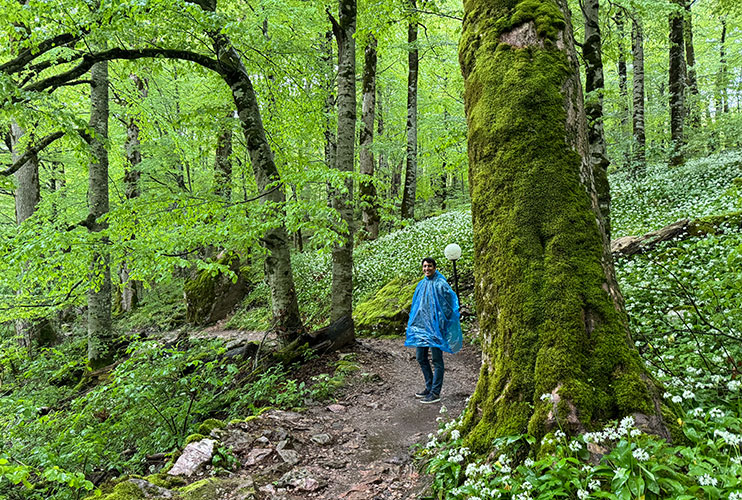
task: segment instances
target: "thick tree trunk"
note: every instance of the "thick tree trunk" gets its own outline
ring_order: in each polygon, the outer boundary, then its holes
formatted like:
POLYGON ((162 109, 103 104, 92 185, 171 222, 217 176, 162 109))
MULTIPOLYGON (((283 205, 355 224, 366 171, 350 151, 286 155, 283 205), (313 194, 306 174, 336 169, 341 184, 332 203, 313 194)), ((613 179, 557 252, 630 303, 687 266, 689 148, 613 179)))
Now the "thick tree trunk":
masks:
POLYGON ((588 123, 588 136, 591 165, 595 182, 601 214, 603 218, 607 237, 610 238, 610 195, 607 170, 610 164, 604 135, 603 120, 603 98, 604 80, 602 56, 602 44, 599 23, 599 0, 585 0, 583 8, 585 32, 585 37, 583 47, 583 56, 585 63, 585 88, 587 95, 585 102, 585 111, 588 123))
MULTIPOLYGON (((141 151, 139 116, 131 114, 127 126, 127 135, 125 143, 125 149, 126 161, 124 174, 125 196, 127 200, 136 199, 140 194, 139 180, 141 176, 140 165, 142 160, 141 151)), ((121 265, 119 276, 122 286, 120 307, 122 311, 132 311, 142 299, 143 291, 143 285, 141 281, 130 279, 129 259, 125 258, 121 265)), ((138 91, 138 95, 140 99, 146 98, 148 92, 146 82, 133 73, 130 77, 138 91)))
POLYGON ((644 82, 644 59, 643 36, 641 25, 637 19, 634 19, 632 25, 633 82, 633 117, 632 121, 634 142, 633 146, 632 171, 635 176, 644 171, 646 164, 645 106, 644 101, 645 97, 644 82))
POLYGON ((410 219, 414 217, 417 177, 417 109, 419 52, 417 42, 418 26, 416 10, 416 0, 408 0, 409 13, 410 17, 408 28, 408 78, 407 101, 407 122, 406 126, 407 134, 406 164, 405 175, 401 206, 401 219, 410 219))
POLYGON ((700 126, 699 99, 699 92, 696 73, 695 63, 695 52, 693 40, 693 29, 691 3, 689 0, 683 0, 685 3, 684 35, 686 64, 687 68, 687 79, 686 83, 688 91, 686 108, 688 120, 691 127, 696 127, 700 126))
POLYGON ((459 57, 464 77, 474 235, 475 295, 482 336, 483 360, 479 381, 462 426, 469 444, 478 454, 488 451, 493 437, 529 432, 538 438, 559 428, 571 433, 581 432, 595 423, 633 413, 640 425, 667 437, 656 392, 631 341, 600 212, 590 164, 582 92, 567 1, 467 0, 459 57))
MULTIPOLYGON (((328 169, 332 169, 336 168, 337 139, 336 134, 336 125, 333 119, 335 113, 336 99, 334 92, 335 81, 334 80, 334 65, 332 59, 333 52, 332 49, 333 31, 328 31, 325 35, 323 58, 327 80, 325 83, 326 96, 323 109, 325 118, 324 128, 325 146, 325 163, 328 169)), ((331 205, 331 189, 328 188, 328 205, 331 205)))
MULTIPOLYGON (((109 210, 108 175, 108 154, 105 143, 108 137, 109 104, 108 99, 108 62, 101 62, 94 65, 91 71, 91 106, 90 127, 95 134, 91 142, 92 161, 89 166, 89 179, 88 196, 90 227, 92 232, 101 232, 107 225, 99 220, 109 210)), ((111 363, 115 354, 112 346, 113 336, 111 321, 111 281, 108 249, 106 238, 101 238, 94 245, 91 269, 90 286, 88 293, 88 362, 93 370, 111 363)))
POLYGON ((684 163, 684 155, 683 151, 684 141, 685 95, 685 76, 686 72, 684 54, 684 17, 682 9, 682 0, 674 0, 679 9, 670 14, 669 21, 670 32, 669 37, 669 87, 670 95, 669 99, 671 132, 670 161, 670 166, 676 166, 684 163))
POLYGON ((365 60, 362 84, 363 97, 361 126, 359 143, 360 149, 359 157, 360 165, 360 173, 365 176, 359 184, 359 199, 362 211, 362 218, 365 230, 365 237, 371 240, 378 238, 379 226, 378 201, 374 182, 375 168, 374 156, 372 151, 374 136, 374 124, 376 105, 376 69, 377 65, 376 40, 373 35, 369 35, 369 40, 365 50, 365 60))
MULTIPOLYGON (((339 19, 333 21, 333 29, 338 46, 338 108, 336 168, 341 172, 354 172, 355 130, 356 118, 355 56, 356 0, 339 0, 339 19)), ((333 266, 331 322, 335 322, 347 316, 352 318, 352 297, 353 285, 352 260, 354 225, 353 216, 353 180, 348 178, 345 182, 345 192, 336 191, 333 200, 333 206, 347 226, 341 237, 341 243, 333 248, 332 255, 333 266)))

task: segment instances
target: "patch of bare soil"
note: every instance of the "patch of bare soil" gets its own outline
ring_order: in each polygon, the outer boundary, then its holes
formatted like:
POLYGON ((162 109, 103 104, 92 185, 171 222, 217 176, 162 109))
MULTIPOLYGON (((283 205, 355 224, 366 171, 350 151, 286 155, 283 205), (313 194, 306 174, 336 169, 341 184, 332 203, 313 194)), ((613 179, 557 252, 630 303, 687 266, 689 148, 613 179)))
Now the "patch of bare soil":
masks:
POLYGON ((360 369, 334 402, 312 405, 303 413, 272 411, 257 418, 227 429, 221 441, 231 447, 242 465, 236 476, 250 478, 254 488, 254 498, 275 500, 314 499, 350 500, 371 499, 407 499, 418 498, 427 485, 426 479, 420 476, 413 462, 413 445, 427 442, 427 434, 437 432, 441 406, 447 409, 446 418, 456 418, 464 407, 466 398, 473 392, 480 368, 480 352, 476 347, 466 346, 456 355, 443 355, 446 368, 440 404, 422 404, 413 395, 424 387, 423 378, 412 349, 404 347, 402 338, 393 340, 383 339, 362 339, 348 351, 356 353, 360 369))

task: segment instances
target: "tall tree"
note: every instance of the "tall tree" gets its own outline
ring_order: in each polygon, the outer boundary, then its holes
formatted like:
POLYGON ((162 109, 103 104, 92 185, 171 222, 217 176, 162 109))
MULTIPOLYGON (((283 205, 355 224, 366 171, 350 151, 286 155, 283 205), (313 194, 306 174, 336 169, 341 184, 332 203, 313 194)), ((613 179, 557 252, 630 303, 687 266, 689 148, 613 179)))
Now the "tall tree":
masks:
POLYGON ((683 151, 684 141, 685 97, 686 71, 684 53, 684 10, 683 6, 684 0, 672 0, 676 8, 669 16, 669 99, 671 135, 670 156, 670 165, 675 166, 684 163, 684 155, 683 151))
MULTIPOLYGON (((15 173, 16 189, 14 194, 16 223, 20 225, 33 215, 40 200, 40 190, 38 156, 34 152, 15 173)), ((22 346, 32 352, 37 330, 33 321, 23 319, 15 321, 15 330, 22 346)), ((10 143, 12 159, 14 163, 20 159, 21 139, 25 132, 16 122, 12 121, 10 127, 10 143)))
MULTIPOLYGON (((621 8, 614 17, 614 21, 617 29, 617 44, 618 58, 617 65, 619 92, 619 103, 620 135, 622 140, 628 137, 629 109, 628 96, 628 79, 625 48, 624 44, 625 34, 625 12, 621 8)), ((628 161, 628 156, 625 152, 622 159, 624 166, 628 161)))
MULTIPOLYGON (((140 115, 136 112, 130 112, 127 118, 127 133, 124 147, 126 156, 124 175, 124 192, 126 200, 132 200, 139 197, 141 192, 139 183, 141 175, 140 165, 142 160, 140 134, 140 115)), ((130 311, 138 305, 142 298, 143 292, 143 285, 141 281, 130 279, 129 259, 125 258, 121 265, 119 276, 122 286, 120 307, 122 311, 130 311)), ((137 99, 143 99, 147 97, 148 92, 146 80, 139 77, 135 74, 131 74, 130 78, 136 90, 135 95, 137 99)), ((132 235, 132 239, 136 236, 132 235)))
POLYGON ((416 9, 416 0, 407 0, 409 13, 408 36, 408 71, 407 104, 407 122, 406 126, 407 136, 406 163, 404 185, 402 194, 401 213, 402 220, 414 218, 417 178, 417 129, 418 125, 417 114, 419 52, 417 40, 418 32, 418 23, 416 9))
POLYGON ((687 90, 687 100, 686 111, 690 127, 696 127, 700 125, 699 106, 699 91, 696 72, 696 66, 695 49, 693 39, 692 4, 692 0, 683 0, 685 10, 684 29, 685 55, 687 70, 687 80, 686 84, 687 90))
POLYGON ((584 20, 585 36, 583 46, 583 58, 585 62, 585 90, 587 94, 585 101, 585 111, 588 122, 588 139, 590 154, 590 161, 593 172, 601 214, 604 220, 606 234, 610 240, 610 196, 607 171, 610 164, 604 135, 603 118, 603 101, 604 79, 602 53, 602 42, 599 21, 599 0, 585 0, 582 7, 584 20))
POLYGON ((633 115, 632 120, 634 141, 633 146, 632 171, 635 175, 645 170, 646 162, 645 107, 644 60, 644 45, 642 28, 640 22, 635 15, 632 22, 633 93, 633 115))
POLYGON ((631 341, 595 191, 587 141, 586 121, 569 11, 565 0, 467 0, 459 57, 464 77, 474 241, 475 301, 483 339, 483 361, 479 380, 462 426, 469 446, 478 453, 488 452, 493 437, 528 432, 539 437, 560 428, 571 433, 583 432, 592 423, 634 413, 640 425, 666 436, 657 394, 631 341))
POLYGON ((725 17, 721 17, 721 33, 719 47, 719 52, 720 56, 719 63, 719 67, 717 75, 717 103, 716 112, 717 114, 729 112, 729 103, 727 85, 727 75, 728 71, 726 57, 726 52, 727 22, 725 17))
MULTIPOLYGON (((101 233, 108 225, 100 218, 109 212, 108 173, 109 162, 107 147, 109 110, 108 73, 108 64, 106 60, 95 64, 91 70, 91 109, 89 126, 93 133, 90 145, 92 157, 89 169, 88 206, 89 204, 88 227, 92 233, 101 233)), ((112 343, 113 338, 111 316, 111 289, 110 260, 106 237, 101 237, 95 242, 92 260, 90 287, 88 291, 88 360, 90 367, 97 368, 109 364, 113 359, 114 355, 112 343)))
POLYGON ((232 141, 232 129, 229 121, 232 117, 232 112, 230 111, 225 121, 221 123, 216 145, 214 171, 214 190, 216 194, 226 201, 229 201, 231 197, 232 173, 232 162, 231 158, 233 150, 232 141))
POLYGON ((366 237, 372 240, 378 238, 379 230, 379 222, 378 203, 374 181, 375 167, 374 156, 372 150, 374 138, 374 126, 376 106, 376 94, 377 40, 371 33, 365 49, 365 57, 362 84, 362 114, 359 144, 360 150, 359 156, 360 173, 364 175, 359 183, 359 197, 366 237))
MULTIPOLYGON (((356 116, 355 58, 356 0, 339 0, 339 10, 338 21, 330 16, 338 48, 337 140, 336 167, 340 172, 352 173, 354 169, 355 134, 356 116)), ((353 214, 353 181, 349 176, 345 181, 345 190, 335 190, 333 206, 346 226, 341 236, 341 242, 334 247, 332 253, 332 296, 331 321, 336 321, 346 317, 352 319, 352 297, 353 285, 352 260, 354 227, 353 214)))

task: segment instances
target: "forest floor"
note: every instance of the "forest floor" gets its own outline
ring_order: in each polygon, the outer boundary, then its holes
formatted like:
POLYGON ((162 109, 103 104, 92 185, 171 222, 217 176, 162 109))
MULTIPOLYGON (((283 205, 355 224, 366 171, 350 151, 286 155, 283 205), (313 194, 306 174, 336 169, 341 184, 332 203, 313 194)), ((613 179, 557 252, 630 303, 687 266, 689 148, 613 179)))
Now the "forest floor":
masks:
MULTIPOLYGON (((230 424, 219 437, 222 444, 230 447, 240 464, 231 477, 231 494, 224 490, 224 499, 254 498, 275 500, 314 499, 350 500, 373 499, 419 499, 431 481, 419 472, 413 459, 414 445, 427 443, 428 434, 438 431, 438 417, 448 420, 458 417, 474 389, 480 366, 480 349, 467 344, 457 355, 444 355, 446 370, 440 404, 422 404, 413 395, 425 386, 412 349, 403 347, 403 339, 360 338, 354 346, 313 361, 320 364, 350 356, 359 369, 347 377, 345 385, 326 402, 310 402, 306 410, 298 412, 272 410, 244 423, 230 424), (252 493, 247 496, 236 494, 238 487, 248 485, 252 493)), ((213 330, 204 334, 230 339, 232 333, 213 330)), ((318 366, 306 366, 300 371, 316 374, 318 366)))

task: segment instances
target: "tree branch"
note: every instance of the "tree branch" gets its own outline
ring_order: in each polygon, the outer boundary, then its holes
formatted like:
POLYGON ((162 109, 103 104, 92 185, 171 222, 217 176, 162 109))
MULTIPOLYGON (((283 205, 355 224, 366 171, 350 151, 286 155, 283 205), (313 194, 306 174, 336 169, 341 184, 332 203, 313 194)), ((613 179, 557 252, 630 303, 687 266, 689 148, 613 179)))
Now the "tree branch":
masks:
POLYGON ((79 39, 79 36, 65 33, 43 41, 36 47, 24 49, 16 58, 0 65, 0 71, 10 74, 16 73, 24 69, 27 64, 55 47, 68 44, 79 39))
POLYGON ((65 135, 64 131, 59 131, 45 137, 39 141, 33 146, 28 148, 16 161, 11 164, 9 168, 3 171, 0 171, 0 177, 8 176, 14 173, 27 163, 30 159, 56 140, 65 135))
POLYGON ((132 49, 114 48, 102 52, 85 54, 78 65, 63 73, 43 79, 24 88, 25 91, 43 91, 50 88, 56 88, 81 76, 93 67, 95 63, 103 61, 120 59, 133 60, 144 58, 163 58, 185 60, 193 62, 223 75, 223 69, 217 61, 205 55, 185 50, 173 49, 152 48, 132 49))

